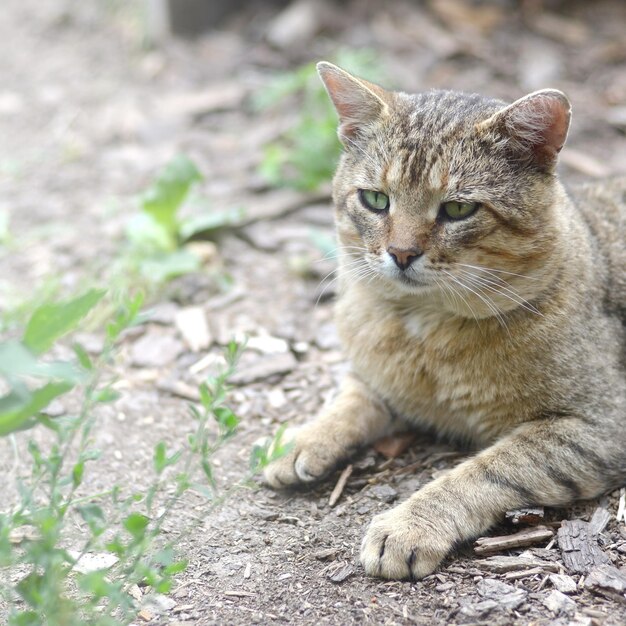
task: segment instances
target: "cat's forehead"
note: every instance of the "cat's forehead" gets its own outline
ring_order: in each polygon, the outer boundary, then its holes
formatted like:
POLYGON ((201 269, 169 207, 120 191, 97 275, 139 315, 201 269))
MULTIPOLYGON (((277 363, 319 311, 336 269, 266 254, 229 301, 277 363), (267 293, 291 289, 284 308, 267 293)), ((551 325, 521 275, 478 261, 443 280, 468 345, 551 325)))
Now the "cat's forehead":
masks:
POLYGON ((410 95, 402 94, 402 106, 398 111, 398 121, 404 127, 407 137, 421 137, 428 136, 434 141, 444 139, 449 135, 473 128, 476 123, 486 119, 505 105, 503 102, 476 94, 443 90, 433 90, 423 93, 410 95))

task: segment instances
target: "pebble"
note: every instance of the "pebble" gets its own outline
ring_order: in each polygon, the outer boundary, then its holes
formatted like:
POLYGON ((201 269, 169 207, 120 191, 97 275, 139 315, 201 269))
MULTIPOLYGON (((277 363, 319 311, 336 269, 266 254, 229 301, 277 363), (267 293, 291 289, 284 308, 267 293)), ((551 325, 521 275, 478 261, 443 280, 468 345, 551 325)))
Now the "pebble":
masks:
POLYGON ((487 599, 492 600, 505 607, 514 610, 524 602, 527 596, 527 592, 521 589, 516 588, 506 583, 493 579, 488 578, 478 582, 477 586, 477 590, 480 596, 487 599))
POLYGON ((555 588, 557 590, 562 593, 566 594, 573 593, 577 590, 577 585, 574 579, 570 576, 562 574, 549 574, 549 580, 555 588))
POLYGON ((132 364, 139 367, 162 367, 171 364, 182 352, 184 348, 182 343, 171 335, 161 334, 149 331, 135 342, 132 348, 131 355, 132 364))
POLYGON ((542 603, 551 611, 556 614, 564 613, 567 614, 573 614, 576 610, 576 603, 570 598, 563 593, 555 589, 548 594, 546 598, 542 600, 542 603))
POLYGON ((379 484, 372 486, 369 490, 369 494, 375 498, 382 501, 386 503, 391 503, 395 501, 398 497, 398 492, 394 488, 389 485, 385 484, 379 484))

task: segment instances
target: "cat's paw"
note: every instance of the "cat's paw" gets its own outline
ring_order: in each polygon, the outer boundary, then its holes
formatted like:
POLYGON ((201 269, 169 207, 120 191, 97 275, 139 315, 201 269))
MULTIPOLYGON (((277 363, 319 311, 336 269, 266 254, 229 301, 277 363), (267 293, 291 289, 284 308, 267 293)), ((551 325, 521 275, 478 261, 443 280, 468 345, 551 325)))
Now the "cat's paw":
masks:
POLYGON ((315 429, 307 426, 300 428, 290 428, 285 431, 281 439, 281 446, 289 446, 288 452, 268 465, 264 471, 264 478, 268 485, 276 489, 285 488, 305 483, 310 483, 320 479, 332 471, 345 456, 345 452, 325 439, 322 433, 316 433, 315 429))
POLYGON ((420 507, 415 504, 415 497, 386 512, 375 516, 369 526, 361 546, 361 561, 367 574, 388 579, 420 579, 432 573, 453 547, 454 541, 438 524, 436 518, 431 520, 427 512, 419 511, 420 507))

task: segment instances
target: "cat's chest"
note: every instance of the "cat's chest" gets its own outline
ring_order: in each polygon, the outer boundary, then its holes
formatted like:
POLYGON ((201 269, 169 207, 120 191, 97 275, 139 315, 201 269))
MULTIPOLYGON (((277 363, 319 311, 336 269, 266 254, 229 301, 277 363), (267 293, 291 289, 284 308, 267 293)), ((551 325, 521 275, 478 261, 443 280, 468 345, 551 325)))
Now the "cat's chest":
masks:
POLYGON ((492 428, 493 416, 499 414, 501 390, 492 382, 495 375, 493 354, 489 356, 489 342, 478 341, 471 326, 474 320, 463 320, 447 315, 440 310, 425 308, 412 311, 398 311, 377 303, 356 302, 348 296, 338 302, 336 319, 342 342, 356 372, 399 413, 408 419, 423 423, 449 433, 481 439, 481 432, 492 428))

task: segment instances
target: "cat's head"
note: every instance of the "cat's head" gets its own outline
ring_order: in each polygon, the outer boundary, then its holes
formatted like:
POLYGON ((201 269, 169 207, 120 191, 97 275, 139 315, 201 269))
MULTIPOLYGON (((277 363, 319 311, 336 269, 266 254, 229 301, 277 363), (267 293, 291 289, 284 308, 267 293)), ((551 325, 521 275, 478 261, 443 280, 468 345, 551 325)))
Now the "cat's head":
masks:
POLYGON ((564 94, 553 89, 535 92, 509 105, 482 96, 446 91, 432 91, 415 95, 387 91, 325 62, 317 68, 339 116, 338 135, 345 148, 334 181, 338 233, 344 256, 344 274, 373 280, 389 293, 417 294, 438 293, 445 296, 457 312, 485 317, 526 304, 545 286, 554 249, 554 236, 561 227, 555 207, 562 198, 562 190, 554 174, 557 156, 565 141, 570 119, 570 105, 564 94))

